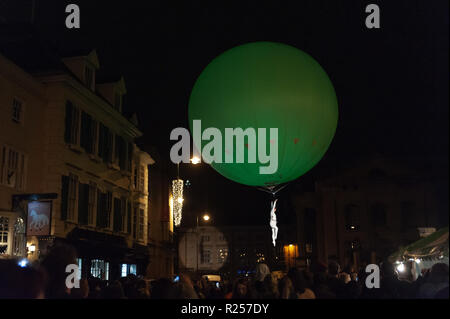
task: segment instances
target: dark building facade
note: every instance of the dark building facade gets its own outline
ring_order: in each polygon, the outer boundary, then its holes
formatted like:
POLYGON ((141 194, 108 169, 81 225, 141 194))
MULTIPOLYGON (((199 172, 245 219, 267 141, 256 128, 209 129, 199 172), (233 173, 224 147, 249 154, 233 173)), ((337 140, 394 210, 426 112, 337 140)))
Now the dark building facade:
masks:
POLYGON ((385 258, 400 246, 405 245, 419 238, 418 228, 438 228, 446 225, 449 219, 442 218, 442 211, 445 207, 445 197, 439 196, 441 185, 445 185, 445 176, 436 174, 429 170, 416 167, 385 159, 375 159, 328 177, 316 180, 314 192, 294 194, 293 200, 297 216, 297 239, 299 243, 299 253, 309 261, 318 260, 326 262, 332 258, 344 265, 361 265, 361 263, 377 262, 385 258))

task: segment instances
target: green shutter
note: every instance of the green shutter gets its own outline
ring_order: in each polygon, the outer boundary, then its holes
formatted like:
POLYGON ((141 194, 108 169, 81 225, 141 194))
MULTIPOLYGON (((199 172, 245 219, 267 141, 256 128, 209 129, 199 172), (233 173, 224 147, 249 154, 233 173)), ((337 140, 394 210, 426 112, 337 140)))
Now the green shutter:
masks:
POLYGON ((130 235, 131 233, 131 220, 132 208, 131 203, 129 200, 127 203, 127 231, 130 235))
POLYGON ((62 178, 61 197, 61 220, 66 220, 67 216, 68 200, 68 199, 69 177, 63 175, 62 178))
POLYGON ((80 182, 79 187, 79 191, 78 212, 78 220, 79 224, 84 225, 88 224, 88 207, 89 189, 89 185, 87 184, 81 184, 80 182))
POLYGON ((65 119, 65 130, 64 139, 66 143, 71 143, 71 130, 73 118, 73 104, 69 101, 66 102, 65 119))

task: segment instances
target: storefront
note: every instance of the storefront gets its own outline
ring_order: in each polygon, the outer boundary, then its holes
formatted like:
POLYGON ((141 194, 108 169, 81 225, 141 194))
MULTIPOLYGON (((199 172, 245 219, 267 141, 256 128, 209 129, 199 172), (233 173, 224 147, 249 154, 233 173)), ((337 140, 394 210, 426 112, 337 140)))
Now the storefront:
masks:
POLYGON ((72 230, 63 241, 75 247, 78 256, 77 261, 81 276, 85 278, 92 276, 108 281, 117 279, 131 274, 139 276, 144 276, 149 257, 147 247, 143 246, 135 247, 128 247, 125 237, 116 235, 79 228, 72 230))

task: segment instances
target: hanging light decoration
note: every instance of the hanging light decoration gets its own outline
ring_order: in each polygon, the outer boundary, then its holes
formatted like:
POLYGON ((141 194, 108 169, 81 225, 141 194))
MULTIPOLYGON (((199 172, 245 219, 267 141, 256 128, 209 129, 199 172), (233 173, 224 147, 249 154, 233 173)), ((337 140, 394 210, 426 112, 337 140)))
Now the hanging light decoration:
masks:
POLYGON ((177 179, 172 181, 172 185, 173 205, 172 203, 173 211, 174 226, 179 226, 181 222, 182 216, 183 194, 183 180, 179 179, 177 179))

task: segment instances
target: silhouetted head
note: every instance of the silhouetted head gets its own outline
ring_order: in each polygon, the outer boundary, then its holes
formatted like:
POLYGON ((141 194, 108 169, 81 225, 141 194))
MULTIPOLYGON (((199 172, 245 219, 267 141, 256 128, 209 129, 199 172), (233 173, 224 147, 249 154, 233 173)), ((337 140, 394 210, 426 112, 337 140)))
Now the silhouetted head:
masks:
POLYGON ((332 260, 332 261, 329 262, 328 267, 328 273, 332 276, 337 276, 339 274, 340 270, 340 266, 337 262, 332 260))

